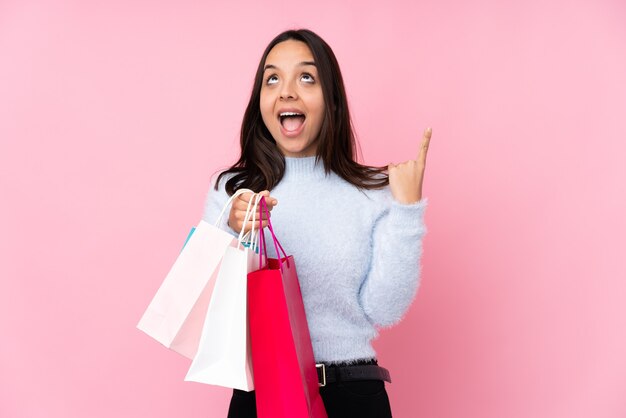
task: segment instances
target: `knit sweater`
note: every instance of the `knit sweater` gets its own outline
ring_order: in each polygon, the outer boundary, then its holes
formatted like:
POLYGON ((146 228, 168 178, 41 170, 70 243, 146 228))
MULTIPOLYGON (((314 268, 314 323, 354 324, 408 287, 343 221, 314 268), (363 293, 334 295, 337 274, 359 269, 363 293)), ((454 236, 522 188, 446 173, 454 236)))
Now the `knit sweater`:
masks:
MULTIPOLYGON (((378 329, 396 324, 401 320, 415 296, 419 285, 421 268, 422 242, 426 229, 423 218, 428 198, 409 204, 403 204, 394 199, 388 186, 377 190, 359 190, 332 172, 326 176, 322 161, 315 163, 315 157, 294 158, 285 156, 286 166, 284 177, 269 193, 279 201, 272 211, 271 222, 278 239, 288 255, 293 255, 295 261, 316 362, 335 363, 375 358, 376 354, 370 342, 378 336, 378 329)), ((213 189, 217 175, 213 179, 206 201, 203 218, 207 222, 214 224, 228 199, 223 178, 217 191, 213 189)), ((239 235, 227 225, 228 211, 219 227, 235 235, 239 235)), ((276 257, 273 245, 268 245, 268 256, 276 257)), ((265 228, 266 242, 272 243, 269 231, 265 228)))

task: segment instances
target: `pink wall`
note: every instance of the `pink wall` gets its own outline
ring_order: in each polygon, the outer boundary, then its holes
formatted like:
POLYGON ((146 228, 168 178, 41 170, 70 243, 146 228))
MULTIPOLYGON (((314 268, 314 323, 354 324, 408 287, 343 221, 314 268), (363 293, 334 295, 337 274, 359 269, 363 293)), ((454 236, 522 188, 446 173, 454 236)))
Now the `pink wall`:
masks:
POLYGON ((2 1, 0 8, 0 417, 225 417, 229 390, 182 381, 190 362, 161 347, 134 327, 173 261, 190 226, 198 221, 211 172, 233 161, 238 131, 257 62, 266 43, 282 29, 305 26, 319 33, 332 45, 341 64, 366 163, 400 162, 415 155, 424 126, 434 127, 425 183, 429 204, 421 290, 404 323, 383 333, 377 344, 381 360, 392 371, 394 382, 389 388, 396 417, 479 418, 616 418, 626 416, 626 285, 625 252, 626 5, 620 0, 502 2, 498 0, 398 2, 392 7, 373 2, 219 2, 219 6, 192 2, 2 1))

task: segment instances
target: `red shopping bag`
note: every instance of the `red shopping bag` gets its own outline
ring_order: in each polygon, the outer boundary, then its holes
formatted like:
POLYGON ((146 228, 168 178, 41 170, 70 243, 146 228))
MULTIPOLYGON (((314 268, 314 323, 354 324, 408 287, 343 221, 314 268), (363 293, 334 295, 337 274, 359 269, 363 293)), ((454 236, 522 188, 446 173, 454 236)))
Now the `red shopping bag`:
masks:
MULTIPOLYGON (((248 274, 248 305, 249 327, 258 418, 328 418, 320 395, 316 367, 302 297, 293 256, 287 256, 277 240, 267 214, 267 208, 264 197, 261 202, 261 213, 265 214, 279 259, 268 259, 267 267, 248 274), (280 257, 279 247, 284 256, 280 257)), ((266 255, 267 251, 263 233, 261 233, 259 257, 266 255)))

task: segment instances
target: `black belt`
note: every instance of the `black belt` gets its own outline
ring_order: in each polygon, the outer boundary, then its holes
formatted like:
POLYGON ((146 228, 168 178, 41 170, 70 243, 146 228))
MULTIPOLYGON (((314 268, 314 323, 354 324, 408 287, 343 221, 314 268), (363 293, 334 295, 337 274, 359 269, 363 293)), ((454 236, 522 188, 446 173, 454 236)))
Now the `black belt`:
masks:
POLYGON ((373 364, 363 365, 338 366, 334 365, 326 365, 322 363, 320 364, 316 364, 319 386, 325 386, 329 383, 333 383, 339 381, 377 380, 382 380, 391 383, 390 373, 387 369, 373 364))

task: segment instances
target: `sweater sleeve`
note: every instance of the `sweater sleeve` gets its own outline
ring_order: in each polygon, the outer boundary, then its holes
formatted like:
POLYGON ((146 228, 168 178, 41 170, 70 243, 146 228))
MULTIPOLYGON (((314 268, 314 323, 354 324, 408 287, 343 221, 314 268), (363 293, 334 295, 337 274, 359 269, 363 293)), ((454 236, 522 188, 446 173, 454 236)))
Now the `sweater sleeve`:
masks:
MULTIPOLYGON (((217 222, 219 216, 222 210, 230 198, 225 190, 226 179, 222 178, 218 190, 214 188, 219 173, 211 177, 211 185, 207 195, 205 201, 202 219, 207 222, 213 225, 217 222)), ((238 237, 239 234, 229 227, 227 222, 229 217, 230 205, 226 210, 218 227, 236 237, 238 237)))
POLYGON ((382 213, 374 224, 370 267, 359 294, 360 302, 370 322, 377 326, 384 327, 389 327, 400 321, 408 309, 416 294, 420 281, 422 246, 422 240, 427 231, 424 221, 424 213, 428 202, 427 198, 423 198, 419 201, 411 204, 402 204, 391 198, 391 204, 382 213))

